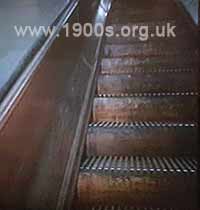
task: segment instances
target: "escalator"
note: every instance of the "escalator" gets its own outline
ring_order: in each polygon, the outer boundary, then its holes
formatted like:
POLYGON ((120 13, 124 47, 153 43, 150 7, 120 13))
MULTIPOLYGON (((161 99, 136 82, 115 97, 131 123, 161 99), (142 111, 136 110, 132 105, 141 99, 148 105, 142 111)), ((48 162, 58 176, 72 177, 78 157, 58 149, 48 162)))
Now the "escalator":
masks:
POLYGON ((1 2, 0 13, 1 25, 0 64, 1 68, 0 87, 0 209, 7 210, 67 210, 199 210, 198 199, 199 190, 197 174, 198 170, 198 111, 199 89, 198 85, 199 67, 199 24, 197 27, 197 8, 198 0, 95 0, 44 1, 32 0, 28 4, 24 1, 15 3, 11 0, 1 2), (41 34, 36 37, 17 37, 14 25, 19 26, 49 26, 53 34, 41 34), (87 31, 88 22, 94 30, 96 25, 112 27, 114 34, 96 35, 87 31), (175 37, 162 35, 162 26, 166 28, 176 26, 175 37), (73 36, 73 32, 80 32, 74 23, 78 23, 83 30, 80 36, 73 36), (133 27, 137 29, 133 35, 126 32, 133 27), (155 27, 159 27, 159 33, 155 36, 155 27), (84 35, 84 30, 88 32, 89 36, 84 35))
POLYGON ((198 72, 199 58, 197 42, 197 30, 188 19, 179 3, 174 0, 149 0, 148 3, 144 0, 137 1, 115 0, 108 17, 107 25, 113 26, 115 33, 119 31, 122 25, 148 25, 151 33, 157 25, 164 25, 168 23, 176 25, 176 37, 167 37, 163 38, 152 36, 146 41, 141 41, 138 33, 135 37, 106 37, 103 47, 103 54, 99 71, 91 115, 91 119, 88 128, 84 156, 80 168, 73 209, 114 210, 187 210, 198 210, 198 185, 197 174, 198 164, 197 160, 198 154, 198 88, 198 72))

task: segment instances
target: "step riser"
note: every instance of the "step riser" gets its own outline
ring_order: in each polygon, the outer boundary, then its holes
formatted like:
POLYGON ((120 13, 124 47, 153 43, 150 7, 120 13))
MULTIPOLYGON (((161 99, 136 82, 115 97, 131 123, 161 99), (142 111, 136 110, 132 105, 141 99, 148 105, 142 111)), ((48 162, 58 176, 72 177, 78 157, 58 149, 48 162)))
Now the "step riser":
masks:
POLYGON ((183 175, 169 175, 165 174, 157 176, 152 174, 153 175, 139 176, 141 175, 129 176, 123 176, 116 173, 111 175, 97 174, 91 174, 86 172, 82 172, 79 177, 78 186, 78 193, 79 201, 81 205, 88 204, 121 205, 133 205, 137 207, 144 207, 148 206, 155 207, 186 207, 195 208, 197 204, 197 197, 196 192, 198 184, 196 175, 189 175, 191 176, 183 175), (187 199, 182 199, 186 196, 187 194, 187 199))
POLYGON ((121 10, 114 10, 109 16, 109 23, 123 23, 132 22, 157 21, 169 20, 171 21, 176 18, 177 19, 180 17, 178 11, 172 10, 170 10, 170 8, 161 9, 155 8, 155 9, 147 11, 137 11, 141 14, 139 14, 133 10, 129 9, 126 9, 126 13, 123 16, 123 17, 120 16, 121 12, 121 10))
POLYGON ((119 75, 100 75, 98 78, 98 82, 97 86, 98 94, 111 94, 130 93, 161 92, 175 92, 173 91, 179 92, 190 91, 190 92, 198 90, 197 74, 193 74, 190 72, 183 73, 139 73, 119 75))
MULTIPOLYGON (((183 45, 188 46, 186 45, 195 46, 194 42, 195 43, 198 43, 193 35, 189 34, 185 33, 187 34, 181 33, 182 34, 177 34, 176 37, 155 37, 157 36, 152 37, 150 32, 149 32, 147 37, 143 35, 139 36, 141 35, 134 34, 136 35, 134 36, 121 37, 119 32, 116 32, 113 37, 106 37, 106 40, 107 44, 134 44, 144 42, 144 43, 148 41, 148 42, 152 41, 150 42, 172 42, 175 40, 176 42, 180 41, 179 42, 183 43, 183 45), (118 33, 119 35, 120 36, 115 35, 118 33)), ((154 35, 155 33, 155 27, 153 33, 154 35)))
POLYGON ((144 121, 176 122, 192 122, 196 120, 198 115, 198 109, 197 111, 198 103, 198 98, 194 96, 165 96, 159 97, 113 97, 95 98, 93 108, 93 117, 95 118, 92 120, 96 122, 101 121, 119 121, 123 122, 144 121))
POLYGON ((160 10, 163 11, 170 10, 168 11, 175 10, 173 11, 178 11, 176 7, 176 6, 173 1, 169 1, 165 0, 166 1, 151 0, 151 1, 149 0, 147 5, 146 1, 131 1, 125 2, 127 1, 119 2, 115 2, 112 7, 112 11, 111 14, 112 14, 119 11, 121 15, 122 13, 122 9, 126 9, 132 13, 136 14, 141 15, 147 12, 160 10), (130 8, 136 8, 131 10, 130 8))
POLYGON ((162 16, 160 15, 160 11, 155 14, 153 14, 153 12, 145 14, 143 15, 145 16, 140 16, 133 14, 127 14, 122 18, 119 17, 117 12, 111 16, 109 21, 108 25, 117 24, 126 24, 128 22, 134 23, 143 22, 152 21, 152 22, 156 20, 157 21, 161 21, 166 20, 164 21, 169 21, 169 22, 173 20, 177 14, 173 14, 172 12, 169 16, 169 12, 167 12, 162 16))
POLYGON ((177 11, 156 10, 155 10, 151 11, 144 12, 140 17, 139 15, 131 11, 127 11, 125 15, 124 13, 122 17, 121 11, 117 11, 110 15, 109 18, 110 18, 108 24, 108 25, 113 24, 120 24, 124 23, 125 24, 127 23, 127 19, 132 23, 140 22, 155 21, 169 21, 169 22, 176 18, 177 20, 179 17, 177 11))
POLYGON ((87 148, 86 148, 88 156, 122 156, 129 155, 127 156, 136 155, 147 155, 151 156, 160 155, 198 155, 198 132, 196 127, 151 127, 119 128, 104 128, 96 127, 88 129, 87 140, 87 148))
MULTIPOLYGON (((158 27, 159 30, 157 31, 163 31, 161 30, 163 26, 167 29, 167 25, 169 29, 169 26, 176 26, 176 29, 175 27, 174 32, 176 32, 176 35, 184 35, 188 34, 189 35, 188 31, 188 27, 187 23, 186 23, 182 21, 173 20, 169 21, 166 20, 162 21, 147 21, 134 23, 130 22, 126 23, 126 27, 127 26, 132 29, 132 28, 136 26, 140 27, 144 27, 142 26, 148 27, 148 32, 151 33, 155 32, 157 30, 154 30, 158 27)), ((114 30, 114 32, 120 32, 122 27, 124 27, 124 24, 113 24, 109 26, 112 26, 114 30)), ((135 31, 136 35, 140 33, 138 29, 136 30, 135 31)))
POLYGON ((138 67, 145 67, 150 69, 154 68, 158 68, 165 65, 167 66, 182 65, 196 65, 196 67, 199 63, 199 56, 194 53, 189 56, 156 56, 151 57, 145 56, 126 57, 116 58, 103 58, 101 63, 101 67, 103 70, 106 69, 112 69, 116 68, 118 70, 124 69, 127 67, 133 67, 131 68, 138 67))
POLYGON ((197 48, 190 49, 187 47, 186 47, 181 43, 175 43, 177 44, 173 47, 170 46, 166 43, 158 43, 156 44, 151 42, 149 43, 137 43, 134 45, 106 45, 104 49, 104 56, 112 58, 113 57, 135 56, 151 56, 149 57, 158 56, 170 56, 174 55, 174 56, 178 55, 182 55, 183 56, 189 54, 189 52, 192 53, 197 52, 199 51, 195 50, 197 48))

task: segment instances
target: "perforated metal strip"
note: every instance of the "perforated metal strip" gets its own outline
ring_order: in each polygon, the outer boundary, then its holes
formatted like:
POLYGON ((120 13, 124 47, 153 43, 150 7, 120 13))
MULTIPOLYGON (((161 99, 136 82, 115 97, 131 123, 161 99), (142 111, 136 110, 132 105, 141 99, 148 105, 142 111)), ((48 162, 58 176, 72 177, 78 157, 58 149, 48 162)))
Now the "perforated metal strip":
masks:
POLYGON ((117 156, 113 157, 109 156, 100 156, 98 157, 91 157, 85 160, 81 166, 80 170, 84 171, 105 173, 107 172, 130 173, 134 172, 135 173, 139 172, 150 173, 195 173, 197 170, 197 161, 196 161, 192 158, 186 158, 178 157, 174 158, 170 157, 158 157, 134 156, 128 157, 130 156, 117 156))
POLYGON ((117 70, 117 72, 113 71, 113 72, 103 70, 101 73, 102 75, 106 74, 104 75, 115 74, 124 74, 128 73, 126 74, 143 73, 177 73, 198 72, 198 69, 196 68, 152 68, 151 70, 151 68, 147 70, 147 69, 137 67, 137 68, 134 69, 134 68, 130 70, 130 69, 117 70))
POLYGON ((146 122, 113 122, 104 121, 100 122, 92 122, 89 124, 89 128, 101 127, 102 128, 120 128, 124 127, 127 128, 144 127, 198 127, 198 124, 196 123, 175 123, 151 122, 152 121, 146 122))
POLYGON ((96 96, 100 98, 104 98, 121 97, 152 97, 169 96, 199 96, 199 93, 197 92, 169 92, 167 93, 141 93, 125 94, 99 94, 96 96))
MULTIPOLYGON (((112 206, 93 206, 84 208, 84 210, 177 210, 179 209, 169 208, 150 208, 152 207, 144 208, 140 208, 128 206, 114 206, 110 205, 112 206)), ((186 209, 189 210, 191 209, 186 209)), ((181 210, 183 210, 182 208, 181 210)))
MULTIPOLYGON (((133 49, 132 53, 128 51, 127 53, 123 53, 115 55, 115 53, 111 54, 109 54, 105 53, 105 58, 110 58, 131 56, 151 56, 149 57, 158 56, 183 56, 183 57, 185 56, 198 55, 198 51, 194 49, 193 50, 187 49, 185 49, 177 50, 177 48, 171 49, 165 49, 165 51, 164 52, 162 48, 155 48, 155 47, 151 50, 151 54, 149 55, 148 52, 149 54, 148 50, 150 51, 147 46, 141 46, 140 49, 136 49, 135 47, 135 52, 133 49)), ((117 44, 116 47, 117 49, 117 44)), ((128 46, 127 47, 128 49, 128 46)))

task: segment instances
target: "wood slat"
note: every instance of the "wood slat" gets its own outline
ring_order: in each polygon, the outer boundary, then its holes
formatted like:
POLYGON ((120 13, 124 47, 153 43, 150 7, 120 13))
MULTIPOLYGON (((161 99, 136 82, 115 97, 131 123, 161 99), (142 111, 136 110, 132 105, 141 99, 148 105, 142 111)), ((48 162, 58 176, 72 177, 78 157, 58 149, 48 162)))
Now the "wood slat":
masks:
POLYGON ((173 122, 185 122, 189 121, 193 122, 193 121, 197 120, 198 112, 198 96, 164 96, 130 97, 127 96, 123 97, 104 97, 97 97, 94 99, 93 112, 94 121, 120 121, 124 122, 137 121, 150 121, 173 122))
POLYGON ((136 155, 173 155, 175 156, 180 155, 184 156, 198 154, 198 131, 197 127, 193 126, 185 125, 180 126, 176 125, 175 126, 168 124, 161 126, 160 124, 159 126, 152 123, 141 123, 141 125, 137 125, 124 123, 114 123, 114 124, 105 122, 103 125, 89 127, 87 137, 87 143, 86 150, 88 156, 105 156, 136 155))
POLYGON ((132 68, 138 67, 149 68, 149 69, 163 67, 176 66, 181 65, 186 67, 191 65, 196 66, 199 64, 199 55, 193 52, 191 53, 183 56, 179 55, 173 56, 175 55, 163 56, 165 55, 159 56, 153 56, 151 57, 143 55, 135 56, 124 57, 112 58, 103 58, 101 64, 102 71, 103 70, 111 69, 115 68, 117 72, 118 71, 122 71, 125 67, 125 70, 127 67, 132 68))
MULTIPOLYGON (((181 158, 176 159, 170 158, 139 157, 135 156, 131 157, 108 158, 104 164, 103 168, 100 168, 101 162, 105 158, 101 157, 94 158, 88 163, 92 165, 86 170, 87 166, 82 169, 79 175, 77 197, 78 195, 78 201, 81 206, 88 205, 132 205, 136 207, 145 207, 147 206, 165 208, 169 207, 196 208, 198 203, 196 191, 197 189, 197 176, 196 172, 182 172, 184 169, 184 164, 181 158), (187 194, 187 200, 182 198, 187 194)), ((188 159, 183 161, 189 161, 188 159)))
POLYGON ((191 92, 194 91, 198 91, 198 74, 193 73, 189 72, 173 73, 146 73, 136 72, 138 73, 129 74, 99 75, 98 79, 97 88, 98 94, 113 94, 130 93, 128 94, 135 93, 141 93, 150 92, 148 93, 157 92, 182 92, 187 91, 191 92))

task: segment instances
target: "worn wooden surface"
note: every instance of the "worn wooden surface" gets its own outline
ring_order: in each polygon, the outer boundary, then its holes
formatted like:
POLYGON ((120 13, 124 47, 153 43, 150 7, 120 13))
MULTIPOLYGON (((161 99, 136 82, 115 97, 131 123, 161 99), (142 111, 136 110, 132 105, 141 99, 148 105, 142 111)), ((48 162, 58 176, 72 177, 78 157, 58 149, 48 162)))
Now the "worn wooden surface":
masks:
POLYGON ((160 176, 149 175, 123 176, 113 174, 109 175, 97 174, 81 173, 79 178, 78 187, 78 194, 80 199, 79 201, 81 206, 85 204, 96 205, 100 204, 104 205, 108 205, 111 203, 114 205, 120 205, 125 204, 131 206, 144 207, 148 206, 155 207, 159 206, 165 208, 174 205, 184 208, 185 207, 192 208, 190 207, 196 208, 197 203, 196 202, 197 197, 196 192, 197 177, 194 175, 189 176, 185 175, 180 176, 176 175, 172 175, 164 174, 160 176), (181 198, 187 193, 187 199, 181 198))
POLYGON ((110 122, 106 127, 105 123, 101 126, 93 126, 88 129, 86 150, 88 156, 110 156, 139 155, 151 155, 149 156, 158 155, 170 155, 174 156, 179 155, 191 155, 198 154, 198 131, 197 127, 185 126, 154 126, 127 126, 120 123, 116 127, 117 123, 112 126, 110 122))
POLYGON ((132 56, 143 57, 147 56, 151 58, 152 57, 158 57, 162 55, 168 56, 173 55, 181 55, 183 56, 188 55, 192 52, 198 54, 198 47, 195 42, 198 40, 192 39, 187 41, 183 42, 183 40, 169 40, 162 42, 163 41, 157 42, 143 42, 132 44, 108 44, 104 47, 105 57, 121 57, 126 56, 130 57, 132 56))
POLYGON ((95 98, 93 111, 94 121, 120 121, 124 122, 141 121, 149 121, 172 122, 182 122, 186 121, 191 122, 195 121, 197 119, 198 107, 198 96, 162 96, 140 97, 124 97, 99 97, 95 98))
POLYGON ((156 68, 164 66, 168 67, 169 66, 174 66, 183 65, 186 67, 189 65, 194 65, 194 66, 199 64, 199 55, 192 51, 191 53, 184 56, 185 59, 183 61, 183 57, 181 55, 157 56, 150 57, 146 56, 138 56, 126 57, 110 58, 106 58, 102 59, 102 69, 107 69, 116 68, 116 70, 120 70, 125 68, 128 67, 133 67, 131 68, 137 67, 141 67, 156 68))
POLYGON ((98 94, 109 94, 130 93, 128 94, 135 93, 143 93, 147 92, 151 93, 156 92, 173 92, 171 91, 179 92, 190 91, 190 92, 194 91, 198 91, 198 74, 191 72, 183 72, 179 73, 175 72, 174 73, 170 72, 170 73, 165 72, 165 73, 161 72, 151 73, 146 73, 138 72, 130 74, 110 75, 99 75, 97 88, 98 90, 98 94))
POLYGON ((77 196, 79 199, 77 203, 82 207, 85 205, 95 206, 96 205, 101 205, 106 206, 111 204, 116 205, 132 206, 136 208, 150 206, 154 209, 158 207, 162 209, 169 207, 192 209, 197 209, 197 181, 198 183, 197 174, 197 162, 193 158, 179 157, 174 158, 167 156, 152 156, 154 157, 146 156, 138 156, 132 155, 131 157, 125 156, 95 156, 87 158, 82 164, 81 166, 78 184, 77 196), (187 195, 187 199, 182 200, 184 195, 187 195))

